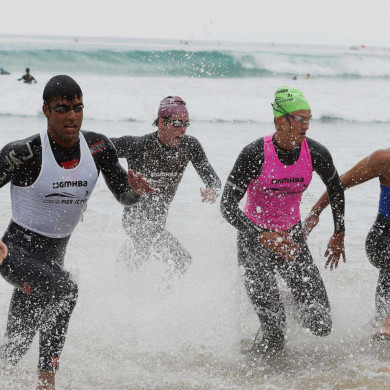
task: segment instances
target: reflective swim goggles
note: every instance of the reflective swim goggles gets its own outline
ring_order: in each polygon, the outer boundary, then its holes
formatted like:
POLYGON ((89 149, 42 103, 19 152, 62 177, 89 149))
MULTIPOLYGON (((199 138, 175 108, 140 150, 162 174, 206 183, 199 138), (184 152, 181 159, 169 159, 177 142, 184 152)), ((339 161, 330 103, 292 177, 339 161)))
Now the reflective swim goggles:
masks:
POLYGON ((190 122, 188 121, 184 123, 182 120, 177 119, 175 120, 165 121, 165 124, 169 123, 173 126, 178 128, 183 126, 187 128, 190 126, 190 122))
POLYGON ((288 114, 288 116, 292 118, 295 122, 300 123, 305 123, 309 124, 312 120, 311 116, 308 120, 307 118, 303 116, 295 115, 288 114))
POLYGON ((67 105, 60 104, 55 106, 51 106, 47 103, 45 103, 45 105, 60 114, 65 114, 72 110, 76 113, 79 113, 83 111, 84 106, 81 102, 81 104, 74 105, 73 108, 71 106, 67 105))

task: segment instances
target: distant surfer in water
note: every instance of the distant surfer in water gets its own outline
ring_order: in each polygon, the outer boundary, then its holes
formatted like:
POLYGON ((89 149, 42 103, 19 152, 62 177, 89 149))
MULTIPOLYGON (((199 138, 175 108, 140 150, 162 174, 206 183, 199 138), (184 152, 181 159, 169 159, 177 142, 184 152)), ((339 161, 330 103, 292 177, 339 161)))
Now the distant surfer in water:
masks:
POLYGON ((43 92, 43 112, 47 120, 47 130, 24 139, 10 143, 0 150, 0 188, 11 182, 12 219, 0 243, 0 274, 15 288, 11 299, 4 343, 0 348, 0 358, 16 365, 29 349, 35 335, 39 330, 39 378, 37 390, 55 390, 55 373, 59 366, 59 360, 65 341, 68 326, 78 295, 78 288, 70 273, 64 269, 64 257, 71 234, 80 220, 101 171, 110 190, 121 204, 128 205, 138 202, 141 194, 153 191, 149 183, 140 175, 134 175, 132 171, 126 173, 120 165, 113 145, 105 135, 80 130, 83 117, 83 95, 79 86, 70 76, 60 75, 50 79, 43 92))
POLYGON ((7 71, 3 68, 3 67, 0 67, 0 75, 8 75, 11 73, 7 71))
POLYGON ((26 68, 26 74, 24 75, 20 78, 17 80, 19 81, 23 80, 24 82, 25 83, 30 84, 35 83, 37 82, 34 77, 30 74, 30 69, 28 68, 26 68))
POLYGON ((228 222, 238 229, 238 258, 245 271, 245 284, 250 298, 261 323, 261 339, 256 338, 250 354, 257 356, 272 356, 284 347, 285 337, 285 310, 279 294, 276 277, 277 273, 286 281, 301 316, 302 326, 308 329, 317 336, 326 336, 331 332, 332 322, 329 302, 323 282, 306 244, 301 226, 300 205, 302 194, 310 184, 313 170, 318 173, 329 191, 334 221, 334 232, 330 239, 325 256, 327 256, 326 266, 330 265, 330 270, 337 266, 341 255, 344 259, 344 193, 329 151, 322 145, 306 136, 311 118, 311 108, 301 91, 285 86, 276 91, 273 106, 274 121, 276 132, 253 142, 242 150, 229 176, 222 196, 221 205, 222 214, 228 222), (248 198, 242 212, 239 207, 239 203, 246 193, 248 198))
MULTIPOLYGON (((341 181, 345 190, 375 178, 379 178, 380 188, 380 197, 378 214, 376 220, 368 234, 365 245, 368 259, 375 267, 379 269, 379 275, 375 301, 377 322, 382 323, 374 333, 373 337, 379 339, 385 339, 390 340, 390 149, 382 149, 374 152, 359 162, 352 168, 341 176, 341 181)), ((309 235, 312 229, 318 224, 320 215, 329 203, 329 198, 327 193, 325 192, 313 207, 304 224, 305 234, 309 235)))
POLYGON ((191 162, 207 188, 200 188, 202 202, 214 203, 220 191, 221 184, 200 143, 195 137, 187 135, 186 131, 190 124, 186 103, 179 96, 168 96, 161 101, 158 111, 157 119, 153 122, 158 131, 141 136, 126 136, 111 139, 117 150, 118 156, 127 159, 128 167, 136 171, 141 171, 152 183, 157 191, 146 196, 134 206, 124 207, 123 218, 123 225, 128 237, 123 246, 119 260, 131 269, 136 269, 153 254, 157 254, 159 259, 170 265, 170 270, 177 274, 183 274, 191 263, 192 257, 179 241, 165 228, 167 216, 170 205, 173 200, 187 165, 191 162))

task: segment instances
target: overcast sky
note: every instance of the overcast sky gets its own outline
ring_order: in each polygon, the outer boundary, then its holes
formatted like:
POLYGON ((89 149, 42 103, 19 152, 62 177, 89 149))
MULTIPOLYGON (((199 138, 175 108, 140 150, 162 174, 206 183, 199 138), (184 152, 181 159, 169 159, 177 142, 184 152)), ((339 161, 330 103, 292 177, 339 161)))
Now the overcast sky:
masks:
POLYGON ((202 0, 110 0, 106 1, 96 0, 9 0, 2 8, 0 15, 0 33, 5 34, 55 35, 74 36, 107 36, 145 38, 165 38, 199 40, 213 40, 329 44, 357 45, 364 44, 390 47, 390 3, 386 0, 202 0))

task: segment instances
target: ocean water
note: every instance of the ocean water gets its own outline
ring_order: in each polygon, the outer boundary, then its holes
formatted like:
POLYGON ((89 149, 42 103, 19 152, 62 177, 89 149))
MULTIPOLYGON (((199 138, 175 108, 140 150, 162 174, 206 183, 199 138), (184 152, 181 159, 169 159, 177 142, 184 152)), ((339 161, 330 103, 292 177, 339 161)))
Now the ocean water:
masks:
MULTIPOLYGON (((289 312, 286 348, 278 357, 253 365, 241 351, 250 346, 260 324, 246 296, 236 258, 235 230, 220 216, 219 205, 202 205, 199 190, 202 184, 193 168, 189 165, 170 210, 167 227, 193 255, 193 263, 182 279, 172 282, 166 280, 164 266, 151 260, 133 275, 125 271, 115 262, 125 236, 121 227, 121 208, 100 178, 88 206, 84 221, 77 227, 68 246, 66 265, 79 284, 79 300, 72 317, 57 379, 57 388, 70 390, 109 389, 154 389, 159 390, 205 389, 298 390, 385 389, 390 387, 390 345, 386 342, 371 342, 375 290, 378 271, 365 259, 364 240, 378 210, 379 183, 373 180, 347 192, 346 223, 347 230, 346 245, 347 262, 334 271, 324 270, 324 252, 333 227, 330 210, 324 212, 319 225, 309 238, 309 245, 325 283, 332 307, 334 329, 329 337, 318 338, 301 329, 293 312, 289 312)), ((168 95, 180 95, 187 103, 192 123, 188 131, 200 140, 214 168, 224 183, 240 150, 250 142, 274 131, 270 104, 275 89, 287 83, 303 90, 311 103, 314 118, 308 134, 329 148, 340 174, 371 152, 390 144, 390 112, 388 105, 390 51, 382 48, 364 48, 267 45, 168 41, 69 39, 57 37, 0 37, 0 65, 13 74, 0 77, 0 123, 1 145, 41 131, 46 125, 41 110, 43 89, 46 81, 55 74, 68 74, 75 78, 83 89, 85 105, 84 128, 115 137, 127 134, 141 135, 151 131, 160 99, 168 95), (24 85, 16 81, 27 65, 38 84, 24 85)), ((14 370, 6 371, 0 366, 0 389, 34 389, 39 344, 35 340, 28 354, 14 370)), ((4 333, 12 288, 0 278, 0 336, 4 333)), ((301 211, 304 217, 325 188, 315 174, 313 182, 304 195, 301 211)), ((0 230, 5 231, 11 215, 8 187, 3 187, 0 198, 0 230)), ((282 284, 287 305, 289 309, 288 293, 282 284)))

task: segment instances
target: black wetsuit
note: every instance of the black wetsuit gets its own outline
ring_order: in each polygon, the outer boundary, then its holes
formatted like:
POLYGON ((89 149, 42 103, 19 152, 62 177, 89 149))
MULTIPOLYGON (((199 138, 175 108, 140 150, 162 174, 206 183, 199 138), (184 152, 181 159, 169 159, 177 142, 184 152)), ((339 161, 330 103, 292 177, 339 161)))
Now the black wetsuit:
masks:
MULTIPOLYGON (((234 226, 238 229, 238 255, 239 263, 245 268, 245 280, 246 288, 260 320, 263 332, 263 342, 259 348, 264 353, 273 348, 278 351, 284 344, 285 311, 279 295, 276 276, 276 272, 285 280, 293 295, 294 301, 301 311, 302 325, 317 335, 323 336, 330 333, 332 325, 329 303, 324 285, 304 239, 300 222, 290 229, 292 240, 299 244, 300 252, 294 260, 285 260, 265 249, 258 241, 259 233, 268 230, 255 224, 239 209, 239 202, 244 196, 252 179, 256 179, 261 174, 264 161, 264 143, 262 137, 244 148, 237 160, 230 174, 222 196, 221 205, 222 215, 234 226)), ((335 232, 344 231, 344 195, 341 183, 330 154, 327 149, 315 141, 307 138, 307 142, 311 155, 313 171, 317 172, 327 187, 330 197, 335 224, 335 232)), ((273 138, 273 143, 279 160, 286 165, 291 165, 298 161, 301 149, 287 150, 280 148, 273 138)))
POLYGON ((216 194, 220 192, 221 183, 213 168, 208 161, 205 152, 197 139, 191 136, 185 135, 181 143, 176 147, 168 147, 159 140, 157 132, 141 136, 127 136, 111 139, 116 148, 119 156, 127 159, 128 168, 136 172, 141 172, 146 178, 150 180, 157 191, 144 197, 135 206, 125 207, 123 215, 123 225, 130 238, 124 245, 120 257, 122 261, 130 267, 138 267, 143 261, 148 259, 153 249, 153 253, 157 258, 170 264, 173 268, 181 273, 185 272, 191 261, 191 256, 181 244, 165 227, 168 210, 187 166, 190 161, 207 187, 213 189, 216 194))
MULTIPOLYGON (((4 344, 1 348, 0 355, 15 365, 27 351, 38 329, 40 334, 39 369, 49 370, 57 368, 59 359, 64 343, 69 320, 77 298, 77 284, 73 281, 71 276, 63 267, 66 248, 70 236, 63 238, 50 238, 31 231, 12 221, 2 239, 8 247, 9 253, 0 268, 1 275, 15 287, 11 300, 4 344)), ((0 152, 0 188, 9 182, 16 186, 26 187, 32 185, 37 179, 41 169, 42 151, 40 134, 8 144, 0 152)), ((129 188, 127 174, 119 164, 115 149, 109 139, 103 135, 91 132, 83 132, 97 169, 101 171, 109 188, 116 198, 124 204, 133 204, 140 197, 129 188)), ((78 164, 80 157, 80 141, 70 148, 62 148, 49 137, 54 156, 58 164, 64 168, 71 168, 78 164)))
POLYGON ((383 321, 386 316, 390 313, 390 188, 385 186, 381 185, 381 192, 379 206, 379 212, 376 220, 369 232, 366 241, 366 251, 368 259, 373 265, 379 269, 379 275, 375 298, 376 308, 376 316, 378 321, 383 321))
POLYGON ((18 78, 18 81, 22 80, 25 82, 23 83, 32 84, 33 82, 37 83, 36 82, 35 78, 31 75, 29 74, 25 74, 27 75, 23 75, 19 80, 18 78))

